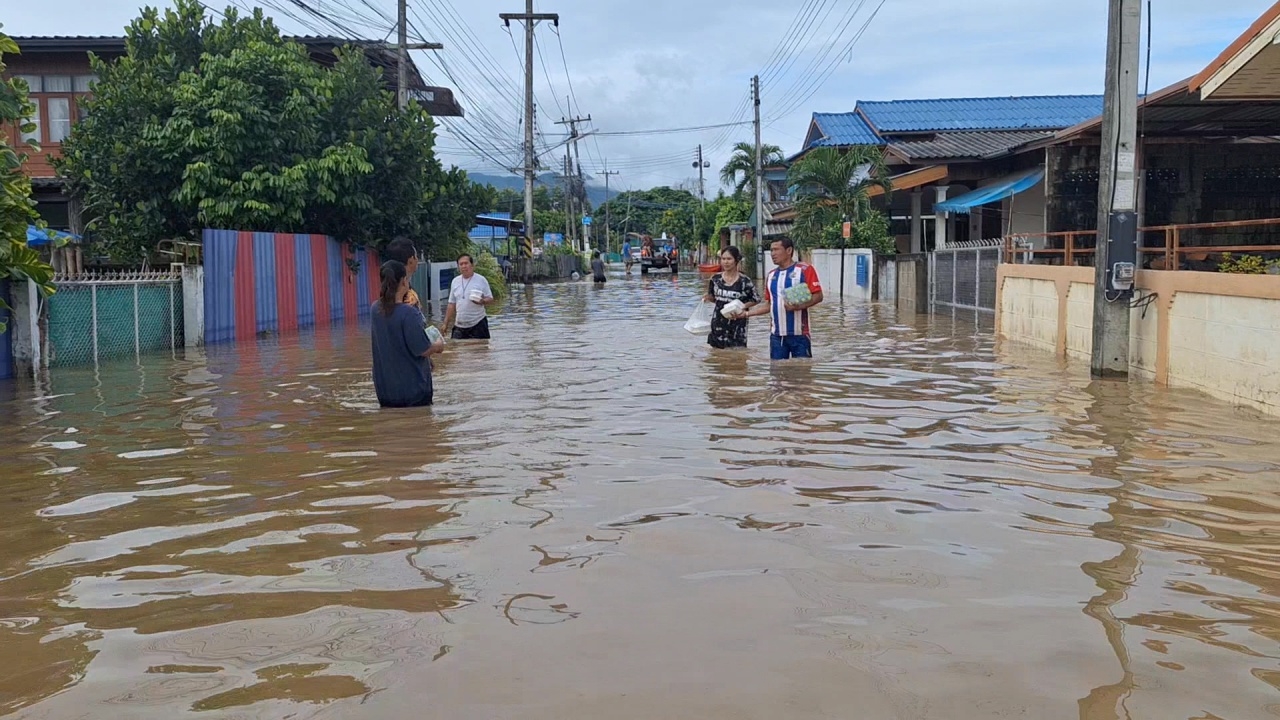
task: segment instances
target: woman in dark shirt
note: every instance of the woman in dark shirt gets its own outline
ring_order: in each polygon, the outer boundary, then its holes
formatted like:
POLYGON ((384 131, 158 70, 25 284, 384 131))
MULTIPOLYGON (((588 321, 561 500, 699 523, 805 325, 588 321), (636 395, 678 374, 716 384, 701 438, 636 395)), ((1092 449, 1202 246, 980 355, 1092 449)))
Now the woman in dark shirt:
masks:
POLYGON ((391 259, 380 267, 381 293, 371 312, 371 329, 374 385, 379 404, 383 407, 410 407, 430 405, 433 400, 433 387, 429 357, 443 350, 443 340, 432 343, 424 329, 425 321, 419 310, 403 302, 409 290, 406 266, 400 262, 391 259))
POLYGON ((739 271, 742 257, 740 249, 730 245, 719 254, 722 271, 711 278, 704 300, 715 303, 707 343, 716 349, 745 348, 747 344, 747 321, 745 311, 758 303, 760 299, 753 282, 739 271), (722 310, 735 299, 741 301, 744 306, 741 312, 732 319, 724 317, 722 310))

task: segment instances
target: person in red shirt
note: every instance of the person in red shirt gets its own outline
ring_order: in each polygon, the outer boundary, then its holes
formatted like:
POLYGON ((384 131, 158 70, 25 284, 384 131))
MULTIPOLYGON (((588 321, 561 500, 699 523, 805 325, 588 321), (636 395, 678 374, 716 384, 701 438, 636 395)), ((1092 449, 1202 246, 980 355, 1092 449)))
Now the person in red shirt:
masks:
POLYGON ((788 237, 772 241, 770 248, 771 258, 777 267, 769 273, 765 283, 765 302, 752 308, 745 317, 771 314, 771 360, 812 357, 809 316, 809 309, 823 301, 823 292, 816 270, 806 263, 796 262, 794 244, 788 237))

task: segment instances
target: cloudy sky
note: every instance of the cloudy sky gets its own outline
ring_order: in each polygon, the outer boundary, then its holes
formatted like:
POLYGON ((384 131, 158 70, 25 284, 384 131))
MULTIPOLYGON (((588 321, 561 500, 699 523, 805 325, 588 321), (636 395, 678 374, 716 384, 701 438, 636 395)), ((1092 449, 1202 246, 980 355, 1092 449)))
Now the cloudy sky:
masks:
MULTIPOLYGON (((583 129, 600 133, 579 146, 585 171, 596 172, 608 163, 614 188, 640 188, 689 182, 698 176, 692 165, 696 147, 701 143, 708 162, 708 195, 718 187, 717 175, 734 142, 752 139, 750 124, 684 132, 639 133, 749 121, 750 76, 763 75, 764 140, 790 153, 800 149, 811 112, 849 111, 858 100, 1100 92, 1103 77, 1107 0, 882 0, 667 0, 536 0, 535 11, 560 13, 560 27, 539 26, 535 68, 539 140, 545 165, 559 163, 564 128, 554 122, 571 113, 593 118, 583 129)), ((523 12, 523 0, 410 0, 412 35, 446 44, 443 53, 415 53, 415 59, 431 82, 456 89, 468 118, 445 121, 440 146, 444 159, 469 169, 499 174, 520 162, 523 34, 518 26, 509 34, 498 17, 499 12, 523 12)), ((1150 87, 1154 90, 1198 72, 1271 5, 1270 0, 1157 0, 1154 4, 1150 87)), ((124 0, 48 0, 9 4, 0 17, 10 35, 118 35, 141 3, 124 0)), ((395 0, 304 0, 351 33, 380 39, 390 33, 395 0)), ((293 11, 302 22, 275 8, 290 8, 292 0, 235 0, 245 7, 262 3, 287 33, 339 34, 337 27, 293 11)))

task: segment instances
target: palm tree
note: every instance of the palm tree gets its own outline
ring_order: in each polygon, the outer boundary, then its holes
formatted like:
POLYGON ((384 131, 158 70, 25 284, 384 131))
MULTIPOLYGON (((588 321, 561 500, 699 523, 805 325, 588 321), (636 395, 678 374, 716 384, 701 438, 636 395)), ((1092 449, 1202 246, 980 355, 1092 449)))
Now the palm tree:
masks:
MULTIPOLYGON (((734 195, 741 195, 748 186, 754 188, 755 176, 755 147, 753 143, 741 142, 736 144, 730 159, 723 167, 720 173, 721 182, 725 185, 734 187, 734 195)), ((761 167, 765 167, 782 161, 783 157, 782 149, 776 145, 762 144, 761 149, 762 160, 761 167)))
POLYGON ((847 148, 822 147, 814 149, 794 164, 788 172, 788 184, 796 189, 796 232, 804 239, 817 240, 845 219, 855 224, 874 213, 868 193, 872 187, 881 187, 887 196, 892 190, 882 152, 876 146, 854 146, 847 148))

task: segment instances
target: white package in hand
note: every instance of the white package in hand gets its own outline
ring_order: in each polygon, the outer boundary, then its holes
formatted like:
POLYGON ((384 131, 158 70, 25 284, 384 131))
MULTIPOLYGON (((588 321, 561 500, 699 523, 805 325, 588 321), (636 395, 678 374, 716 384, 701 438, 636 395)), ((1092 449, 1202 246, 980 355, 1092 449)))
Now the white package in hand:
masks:
POLYGON ((685 331, 695 334, 701 334, 709 331, 712 315, 714 308, 709 304, 704 301, 700 301, 697 307, 684 326, 685 331))

